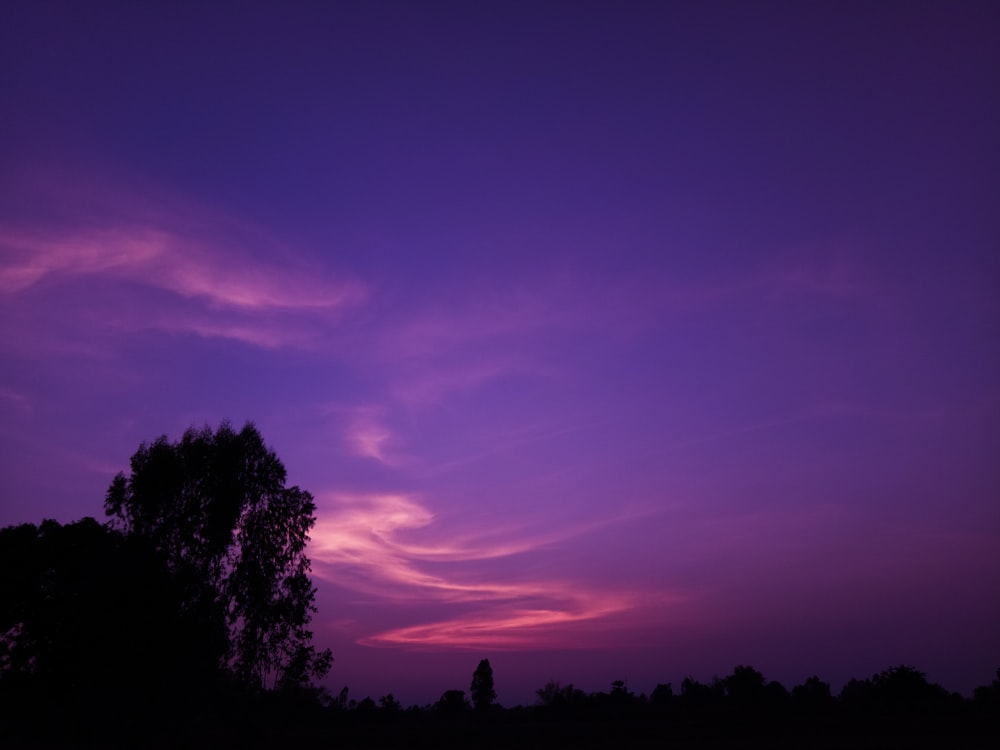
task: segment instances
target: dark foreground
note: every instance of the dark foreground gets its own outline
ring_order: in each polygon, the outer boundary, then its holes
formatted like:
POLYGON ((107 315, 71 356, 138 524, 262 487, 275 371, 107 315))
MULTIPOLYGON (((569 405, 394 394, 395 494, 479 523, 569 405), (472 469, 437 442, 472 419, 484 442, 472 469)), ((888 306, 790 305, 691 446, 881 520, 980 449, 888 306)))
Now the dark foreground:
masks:
POLYGON ((752 668, 738 665, 730 676, 705 683, 687 677, 676 694, 669 683, 657 685, 649 695, 633 693, 622 681, 614 681, 610 692, 588 693, 554 681, 539 689, 535 706, 506 708, 497 705, 488 660, 481 661, 473 679, 470 702, 462 690, 448 690, 432 705, 404 708, 390 693, 378 699, 349 700, 347 687, 336 698, 322 689, 251 691, 237 684, 151 690, 94 680, 70 690, 58 683, 14 684, 0 690, 0 748, 284 748, 389 749, 512 748, 806 748, 873 748, 1000 748, 1000 669, 994 682, 976 689, 971 700, 927 681, 922 671, 899 665, 865 679, 851 679, 835 697, 827 684, 813 676, 789 691, 752 668))
POLYGON ((436 749, 447 748, 676 748, 680 750, 735 748, 901 749, 962 748, 973 750, 1000 747, 1000 715, 969 711, 946 717, 924 716, 864 717, 840 715, 819 718, 748 716, 643 715, 632 713, 579 716, 556 715, 539 707, 492 710, 487 716, 470 711, 458 716, 444 716, 418 708, 387 715, 383 713, 269 710, 225 718, 191 717, 141 726, 109 711, 110 725, 92 725, 88 727, 36 727, 36 731, 20 731, 0 736, 1 747, 45 749, 80 748, 335 748, 342 750, 377 748, 436 749))

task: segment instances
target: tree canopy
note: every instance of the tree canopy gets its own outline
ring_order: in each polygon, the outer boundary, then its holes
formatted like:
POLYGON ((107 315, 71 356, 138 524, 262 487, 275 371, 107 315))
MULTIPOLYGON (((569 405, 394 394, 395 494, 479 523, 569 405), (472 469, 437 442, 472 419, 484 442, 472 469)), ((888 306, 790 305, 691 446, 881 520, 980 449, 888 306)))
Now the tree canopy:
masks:
POLYGON ((218 665, 249 687, 295 687, 323 677, 333 660, 329 651, 316 653, 308 626, 315 609, 315 588, 308 577, 310 566, 305 550, 316 507, 310 494, 296 486, 286 487, 286 469, 250 422, 237 433, 226 421, 216 430, 190 428, 176 444, 163 436, 151 443, 143 443, 131 459, 130 474, 118 473, 108 491, 104 507, 114 526, 130 538, 143 539, 155 551, 180 589, 180 606, 218 636, 218 665))

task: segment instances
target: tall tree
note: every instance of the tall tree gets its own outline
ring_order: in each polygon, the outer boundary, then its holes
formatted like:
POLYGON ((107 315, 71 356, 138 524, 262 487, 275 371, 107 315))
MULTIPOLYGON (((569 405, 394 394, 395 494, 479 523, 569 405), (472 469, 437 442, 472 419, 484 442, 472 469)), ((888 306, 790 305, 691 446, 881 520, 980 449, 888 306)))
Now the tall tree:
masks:
POLYGON ((312 495, 296 486, 286 487, 286 470, 251 422, 237 432, 225 421, 217 431, 188 429, 178 443, 170 443, 164 435, 152 443, 143 443, 132 458, 130 475, 117 474, 108 491, 104 507, 114 525, 130 537, 142 538, 158 553, 182 592, 183 609, 224 633, 218 663, 247 686, 295 687, 323 676, 333 661, 329 651, 316 653, 308 625, 315 610, 315 588, 309 579, 310 563, 304 552, 315 511, 312 495))
POLYGON ((488 659, 481 659, 473 675, 470 690, 472 701, 477 711, 485 711, 489 709, 496 699, 492 669, 488 659))

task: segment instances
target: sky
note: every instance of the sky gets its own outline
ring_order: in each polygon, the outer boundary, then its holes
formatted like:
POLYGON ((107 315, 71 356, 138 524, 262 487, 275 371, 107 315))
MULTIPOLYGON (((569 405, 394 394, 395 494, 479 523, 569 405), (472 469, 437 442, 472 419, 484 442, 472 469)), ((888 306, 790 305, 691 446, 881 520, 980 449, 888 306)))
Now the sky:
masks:
POLYGON ((748 663, 789 688, 815 673, 835 686, 903 663, 964 694, 994 678, 1000 659, 1000 217, 1000 8, 991 2, 483 2, 4 3, 0 25, 0 525, 102 516, 106 488, 142 442, 196 427, 251 421, 318 506, 309 551, 318 592, 313 641, 336 657, 325 686, 359 699, 391 692, 406 705, 434 702, 446 689, 467 689, 480 658, 489 658, 503 705, 527 704, 550 678, 594 692, 621 678, 637 693, 690 676, 705 681, 748 663))

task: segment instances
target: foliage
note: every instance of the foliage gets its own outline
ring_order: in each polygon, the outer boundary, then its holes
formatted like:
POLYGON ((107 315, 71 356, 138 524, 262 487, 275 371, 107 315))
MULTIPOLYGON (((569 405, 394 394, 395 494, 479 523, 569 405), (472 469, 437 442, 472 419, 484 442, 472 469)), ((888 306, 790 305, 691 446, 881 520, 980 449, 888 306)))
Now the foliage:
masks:
POLYGON ((246 686, 300 687, 325 675, 332 661, 329 651, 315 653, 308 625, 314 611, 315 590, 308 576, 310 565, 305 550, 316 507, 310 494, 296 487, 285 487, 286 469, 250 422, 237 433, 225 422, 215 431, 189 429, 176 444, 163 437, 140 447, 131 459, 131 473, 116 476, 106 495, 105 510, 125 536, 143 540, 158 554, 181 591, 180 608, 224 636, 217 654, 218 664, 246 686))

